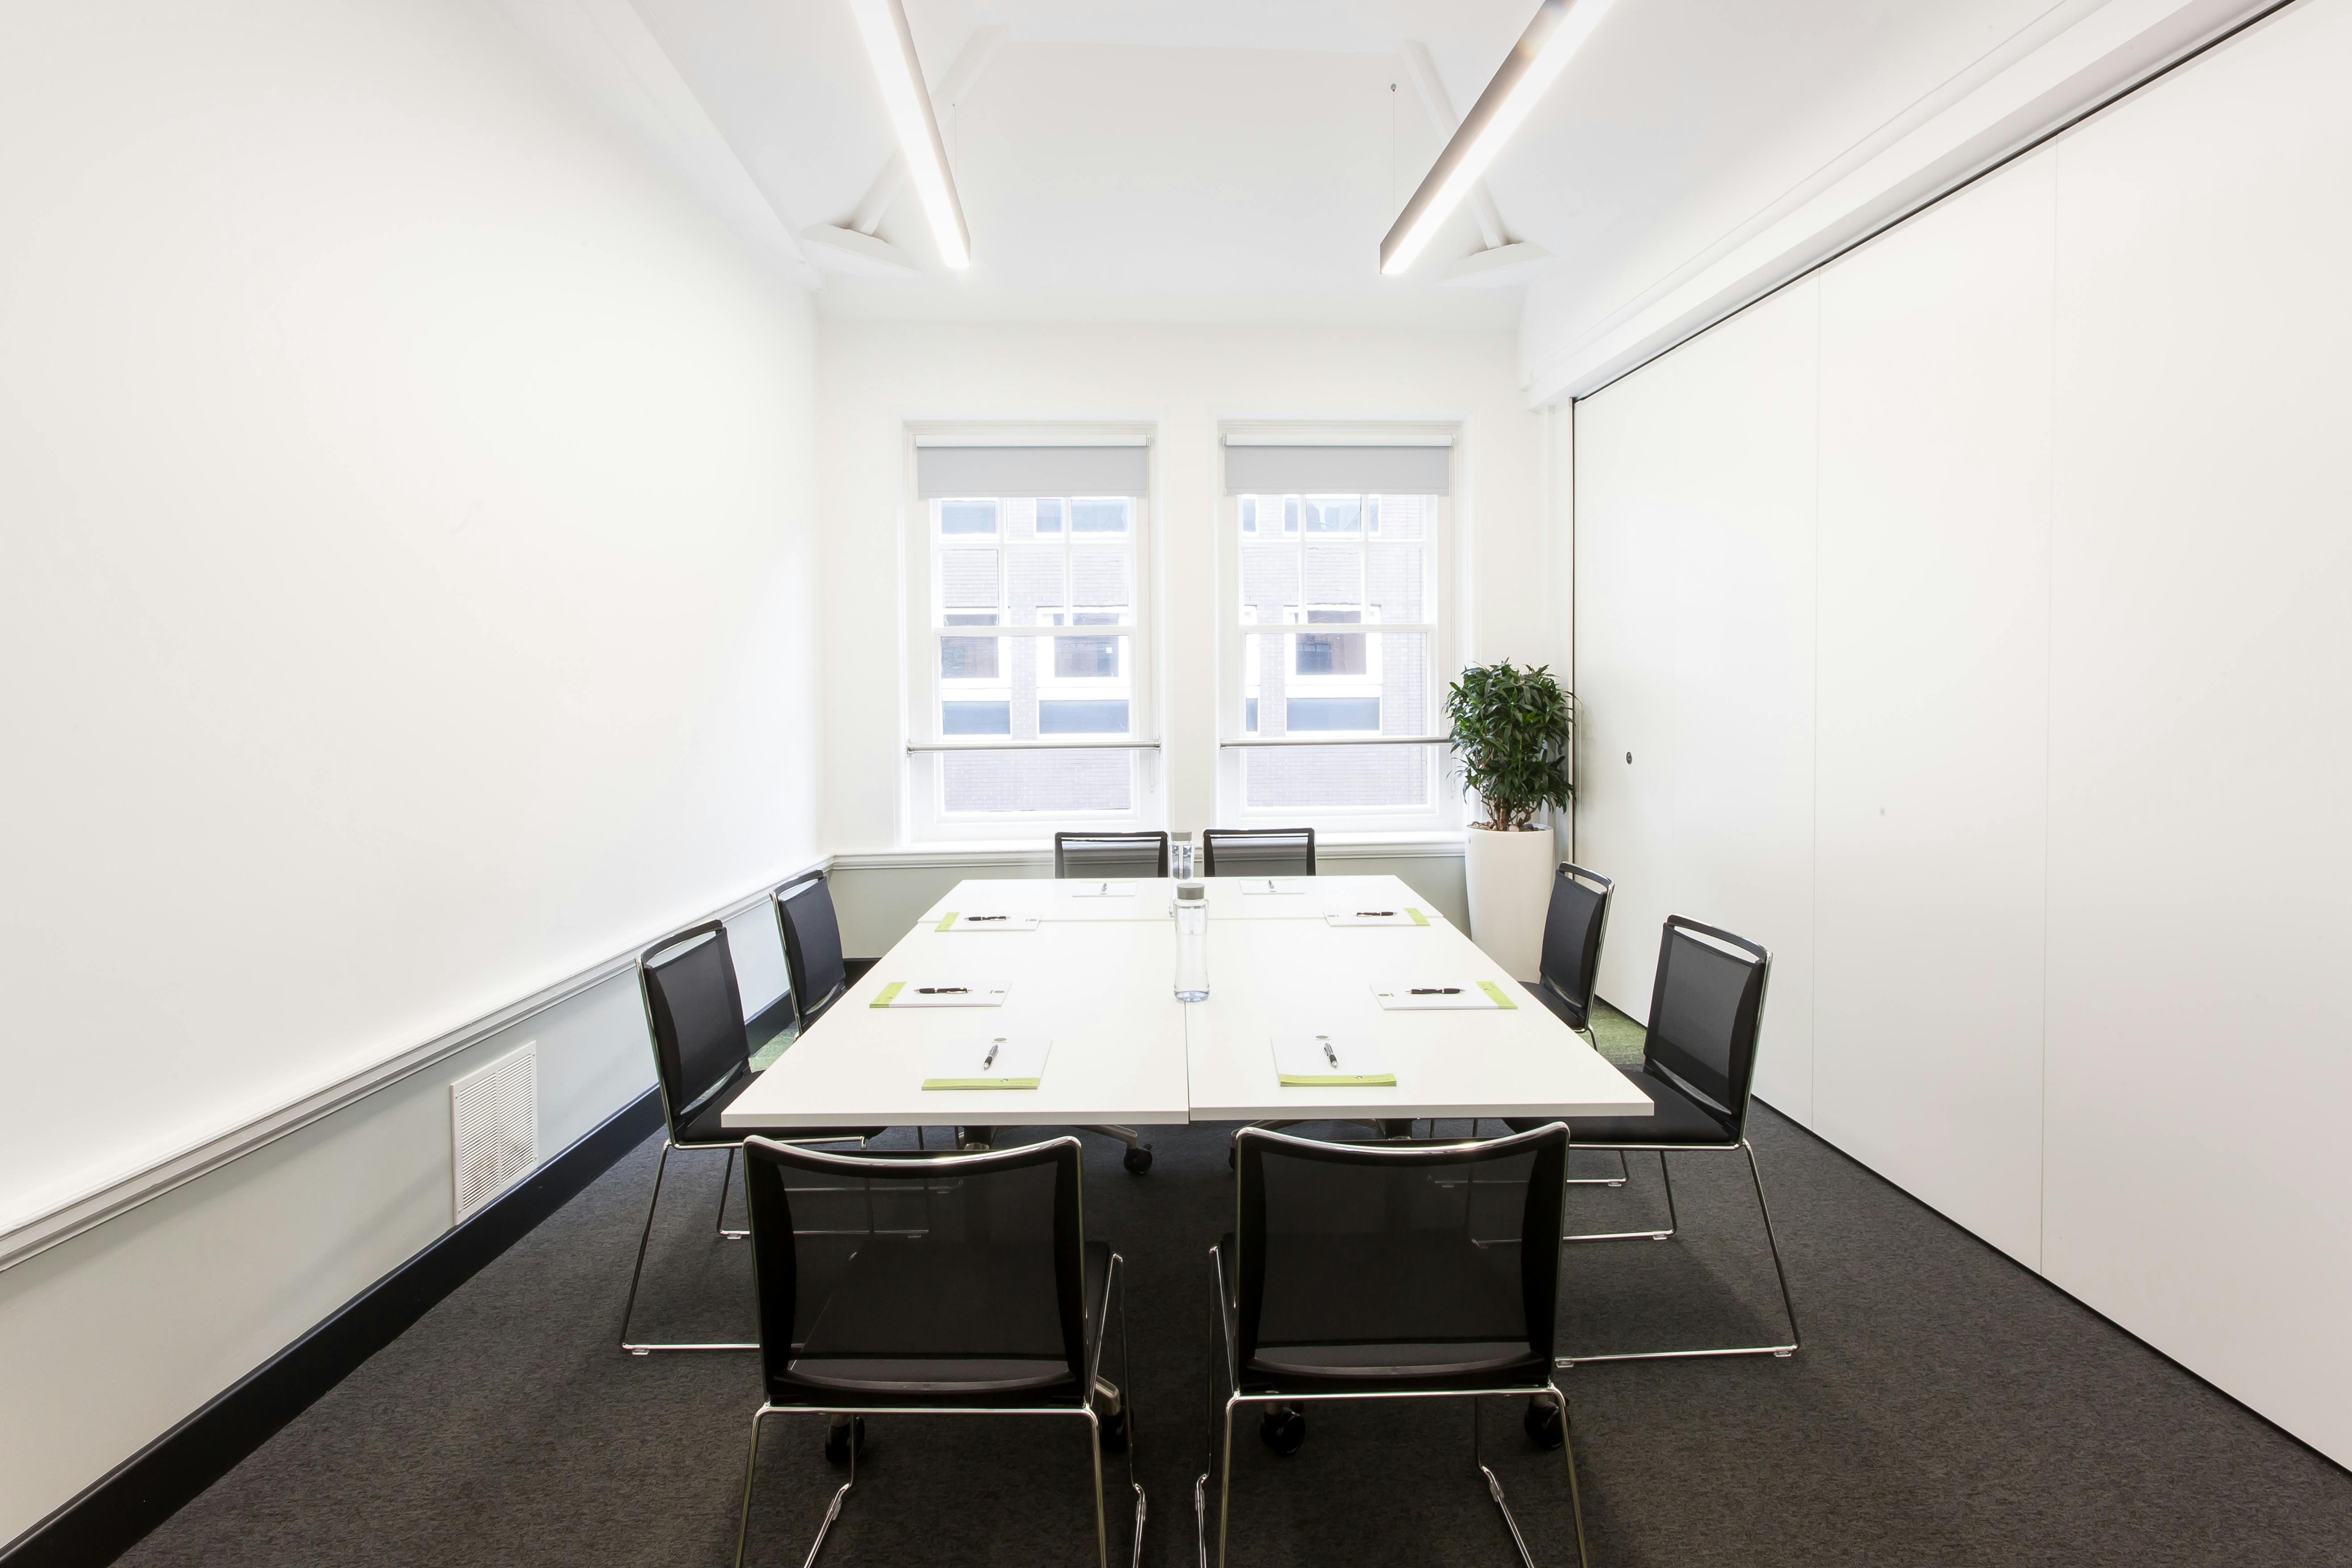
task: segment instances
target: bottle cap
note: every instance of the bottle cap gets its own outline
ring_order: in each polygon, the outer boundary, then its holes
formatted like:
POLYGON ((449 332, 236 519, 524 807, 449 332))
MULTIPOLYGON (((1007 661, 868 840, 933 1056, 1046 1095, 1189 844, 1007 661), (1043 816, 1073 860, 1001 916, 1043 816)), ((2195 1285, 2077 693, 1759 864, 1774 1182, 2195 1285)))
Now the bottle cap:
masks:
POLYGON ((1193 902, 1205 900, 1205 885, 1198 882, 1179 883, 1175 889, 1175 898, 1180 902, 1193 902))

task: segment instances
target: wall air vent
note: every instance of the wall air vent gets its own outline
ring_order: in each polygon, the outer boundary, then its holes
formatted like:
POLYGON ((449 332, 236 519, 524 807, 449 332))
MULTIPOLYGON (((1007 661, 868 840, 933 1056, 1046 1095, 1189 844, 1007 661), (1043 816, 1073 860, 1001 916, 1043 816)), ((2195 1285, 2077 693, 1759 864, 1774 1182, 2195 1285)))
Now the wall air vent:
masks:
POLYGON ((451 1084, 455 1221, 462 1224, 537 1163, 536 1045, 534 1040, 451 1084))

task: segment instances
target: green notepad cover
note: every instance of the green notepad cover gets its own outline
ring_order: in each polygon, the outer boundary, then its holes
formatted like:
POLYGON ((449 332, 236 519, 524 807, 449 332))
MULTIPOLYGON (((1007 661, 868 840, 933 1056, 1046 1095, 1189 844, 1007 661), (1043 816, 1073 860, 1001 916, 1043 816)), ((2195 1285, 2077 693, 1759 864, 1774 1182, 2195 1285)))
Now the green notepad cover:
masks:
POLYGON ((1327 1075, 1286 1075, 1278 1073, 1278 1081, 1284 1087, 1360 1086, 1365 1087, 1394 1087, 1397 1081, 1393 1074, 1362 1075, 1336 1074, 1327 1075))
POLYGON ((937 924, 936 931, 945 931, 950 930, 958 917, 958 911, 948 911, 937 924))
POLYGON ((920 1087, 925 1089, 1034 1089, 1039 1087, 1041 1080, 1036 1078, 1016 1079, 987 1078, 956 1078, 952 1079, 927 1079, 920 1087))
POLYGON ((896 981, 888 984, 869 1006, 875 1008, 887 1008, 895 997, 905 988, 906 981, 896 981))
POLYGON ((1413 907, 1408 907, 1405 911, 1409 915, 1415 925, 1424 927, 1430 922, 1421 910, 1413 907))
POLYGON ((1516 1010, 1517 1005, 1505 991, 1493 982, 1482 981, 1478 983, 1480 989, 1502 1009, 1516 1010))

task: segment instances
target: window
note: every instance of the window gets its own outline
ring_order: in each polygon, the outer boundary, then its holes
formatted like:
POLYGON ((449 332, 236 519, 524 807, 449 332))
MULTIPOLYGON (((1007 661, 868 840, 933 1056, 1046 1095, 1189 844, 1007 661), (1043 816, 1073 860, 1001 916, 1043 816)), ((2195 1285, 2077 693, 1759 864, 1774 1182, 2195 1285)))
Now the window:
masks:
MULTIPOLYGON (((1303 821, 1339 830, 1400 830, 1446 824, 1450 796, 1441 784, 1442 747, 1345 743, 1353 737, 1427 736, 1438 731, 1443 679, 1439 575, 1448 503, 1442 489, 1410 493, 1315 488, 1317 479, 1341 479, 1367 450, 1375 465, 1395 448, 1250 449, 1246 468, 1228 450, 1228 474, 1305 479, 1296 492, 1241 489, 1228 495, 1232 564, 1223 574, 1228 671, 1222 731, 1244 743, 1224 750, 1220 764, 1221 817, 1230 822, 1303 821)), ((1446 452, 1407 476, 1444 486, 1446 452)))
POLYGON ((1059 826, 1089 821, 1107 826, 1140 825, 1153 775, 1119 741, 1147 738, 1139 579, 1144 447, 970 447, 918 446, 919 569, 908 584, 921 685, 909 689, 908 826, 912 837, 1039 837, 1059 826), (1060 458, 1064 473, 1132 488, 1137 493, 940 494, 945 481, 1005 486, 1052 476, 1060 458))

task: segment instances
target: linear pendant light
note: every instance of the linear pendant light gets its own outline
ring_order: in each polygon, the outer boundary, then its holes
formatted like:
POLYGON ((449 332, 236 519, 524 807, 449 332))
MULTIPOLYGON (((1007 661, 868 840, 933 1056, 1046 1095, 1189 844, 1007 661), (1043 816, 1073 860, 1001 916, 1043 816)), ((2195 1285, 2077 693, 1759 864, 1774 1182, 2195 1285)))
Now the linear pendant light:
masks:
POLYGON ((912 183, 918 194, 946 265, 957 270, 970 264, 970 237, 947 160, 946 151, 901 0, 851 0, 851 5, 870 58, 912 183))
POLYGON ((1516 130, 1612 6, 1615 0, 1542 0, 1537 14, 1400 215, 1381 246, 1381 271, 1391 276, 1405 271, 1480 180, 1516 130))

